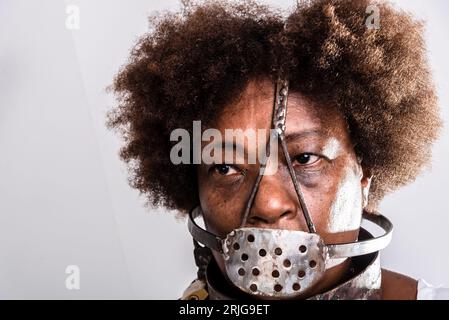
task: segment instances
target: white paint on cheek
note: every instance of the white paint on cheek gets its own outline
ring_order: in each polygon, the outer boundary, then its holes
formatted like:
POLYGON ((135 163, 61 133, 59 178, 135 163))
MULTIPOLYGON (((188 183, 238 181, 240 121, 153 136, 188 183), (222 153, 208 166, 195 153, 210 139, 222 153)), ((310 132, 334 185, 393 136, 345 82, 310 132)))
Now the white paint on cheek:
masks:
POLYGON ((350 168, 339 185, 334 202, 333 203, 330 210, 330 214, 328 222, 328 231, 332 233, 346 232, 356 230, 360 228, 362 213, 362 198, 360 182, 354 172, 350 168))
POLYGON ((322 151, 324 156, 332 160, 333 159, 337 158, 337 157, 339 154, 341 149, 341 145, 340 143, 336 138, 332 137, 327 142, 322 151))

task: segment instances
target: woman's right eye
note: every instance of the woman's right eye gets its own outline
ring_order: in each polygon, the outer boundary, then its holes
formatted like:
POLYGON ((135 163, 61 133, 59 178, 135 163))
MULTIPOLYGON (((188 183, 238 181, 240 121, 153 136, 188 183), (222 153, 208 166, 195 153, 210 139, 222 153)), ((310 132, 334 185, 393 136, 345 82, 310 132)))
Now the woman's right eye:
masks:
POLYGON ((227 176, 239 173, 239 171, 232 167, 232 166, 224 164, 220 164, 218 165, 214 165, 212 169, 213 169, 213 172, 223 176, 227 176))

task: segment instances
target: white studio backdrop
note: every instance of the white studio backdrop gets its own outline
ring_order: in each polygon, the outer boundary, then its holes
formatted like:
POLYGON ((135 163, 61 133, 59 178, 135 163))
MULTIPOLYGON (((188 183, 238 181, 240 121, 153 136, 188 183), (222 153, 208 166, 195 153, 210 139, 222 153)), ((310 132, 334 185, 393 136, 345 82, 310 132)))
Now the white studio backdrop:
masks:
MULTIPOLYGON (((126 169, 118 158, 119 138, 105 128, 105 114, 114 103, 112 95, 105 91, 119 67, 125 63, 130 50, 138 37, 148 30, 147 16, 155 10, 176 10, 180 8, 178 1, 75 0, 71 1, 51 0, 0 0, 0 299, 159 299, 177 299, 196 274, 192 252, 192 243, 184 221, 161 209, 154 212, 144 207, 144 199, 128 186, 126 169), (66 267, 75 264, 80 270, 79 290, 68 290, 66 286, 66 267), (79 29, 66 28, 67 8, 79 8, 79 29)), ((435 148, 433 166, 413 184, 386 198, 380 210, 394 221, 395 229, 393 243, 382 253, 384 267, 438 284, 449 286, 449 258, 447 247, 449 240, 449 210, 447 184, 449 177, 449 131, 447 125, 435 148)), ((449 6, 447 0, 401 0, 397 5, 426 20, 429 57, 438 87, 443 119, 449 123, 449 66, 447 62, 449 21, 446 16, 449 6)), ((285 9, 296 4, 292 1, 262 1, 285 9)))

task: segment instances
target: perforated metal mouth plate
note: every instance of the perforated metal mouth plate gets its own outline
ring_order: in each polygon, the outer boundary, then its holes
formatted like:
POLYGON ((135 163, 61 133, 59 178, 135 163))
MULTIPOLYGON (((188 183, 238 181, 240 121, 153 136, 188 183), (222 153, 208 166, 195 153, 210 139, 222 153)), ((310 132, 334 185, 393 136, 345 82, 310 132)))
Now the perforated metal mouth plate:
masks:
POLYGON ((276 229, 248 228, 240 228, 231 232, 223 242, 223 253, 227 275, 234 285, 249 294, 267 297, 294 297, 306 291, 316 283, 322 276, 325 270, 325 260, 327 248, 319 235, 305 232, 276 229))

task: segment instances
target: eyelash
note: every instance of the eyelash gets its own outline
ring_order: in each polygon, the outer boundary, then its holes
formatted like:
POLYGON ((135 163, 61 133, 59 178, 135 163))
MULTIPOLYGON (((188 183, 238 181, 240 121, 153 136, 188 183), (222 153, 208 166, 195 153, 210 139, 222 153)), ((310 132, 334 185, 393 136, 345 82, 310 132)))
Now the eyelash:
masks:
POLYGON ((243 175, 245 175, 246 171, 244 170, 242 170, 232 165, 224 164, 216 164, 218 165, 213 165, 210 169, 211 174, 216 173, 222 176, 228 176, 239 173, 243 175), (225 174, 218 172, 218 168, 219 169, 223 167, 226 167, 232 169, 236 171, 235 173, 228 175, 227 173, 225 174))
MULTIPOLYGON (((242 170, 232 165, 226 164, 216 164, 218 165, 213 165, 210 169, 211 174, 212 173, 216 173, 222 176, 231 176, 235 174, 242 174, 243 176, 246 174, 246 170, 242 170), (233 170, 236 172, 234 173, 228 174, 228 172, 224 173, 224 174, 218 171, 219 169, 224 167, 229 170, 233 170)), ((313 160, 315 156, 317 158, 312 163, 308 163, 304 164, 299 163, 299 166, 304 167, 308 167, 312 166, 322 159, 322 157, 318 155, 311 153, 304 153, 292 158, 292 162, 295 166, 295 162, 299 162, 298 159, 299 158, 303 156, 307 156, 312 158, 313 160)))
POLYGON ((316 160, 312 161, 314 162, 303 164, 299 163, 300 166, 305 167, 312 166, 322 159, 323 157, 319 155, 312 153, 302 153, 297 156, 292 158, 292 163, 295 164, 295 162, 299 162, 298 159, 303 156, 307 156, 312 158, 313 160, 315 156, 316 158, 316 160))

